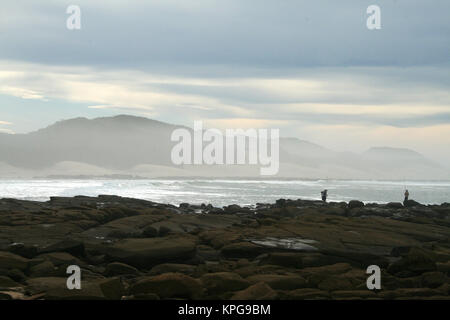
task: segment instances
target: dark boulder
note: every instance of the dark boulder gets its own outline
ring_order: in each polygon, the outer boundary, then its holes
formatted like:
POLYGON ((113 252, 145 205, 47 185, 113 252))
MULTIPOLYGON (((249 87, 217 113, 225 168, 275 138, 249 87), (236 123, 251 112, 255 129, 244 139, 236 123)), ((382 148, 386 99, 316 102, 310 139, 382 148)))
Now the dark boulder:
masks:
POLYGON ((403 202, 403 205, 406 207, 412 207, 419 206, 423 206, 422 204, 414 200, 407 200, 403 202))
POLYGON ((348 204, 348 208, 351 209, 356 208, 360 208, 364 207, 364 203, 358 200, 351 200, 348 204))
POLYGON ((59 252, 65 252, 70 254, 74 256, 82 257, 85 256, 85 246, 83 242, 77 240, 69 239, 65 239, 41 249, 39 252, 40 254, 44 253, 59 252))

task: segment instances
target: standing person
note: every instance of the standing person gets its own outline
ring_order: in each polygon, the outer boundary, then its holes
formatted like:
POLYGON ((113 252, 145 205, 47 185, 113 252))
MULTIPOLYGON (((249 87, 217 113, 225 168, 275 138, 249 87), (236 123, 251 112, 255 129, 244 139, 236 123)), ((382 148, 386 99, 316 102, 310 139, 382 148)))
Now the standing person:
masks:
POLYGON ((409 195, 409 193, 407 189, 406 188, 404 195, 405 199, 404 197, 404 202, 408 201, 409 195))
POLYGON ((327 196, 327 189, 326 189, 322 191, 321 192, 321 197, 323 202, 326 202, 327 196))

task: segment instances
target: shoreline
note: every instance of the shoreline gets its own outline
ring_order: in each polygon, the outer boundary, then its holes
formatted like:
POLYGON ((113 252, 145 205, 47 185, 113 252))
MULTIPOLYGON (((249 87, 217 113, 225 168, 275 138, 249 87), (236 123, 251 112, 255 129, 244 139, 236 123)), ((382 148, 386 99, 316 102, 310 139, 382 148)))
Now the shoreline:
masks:
POLYGON ((0 199, 0 299, 107 299, 114 300, 145 299, 242 300, 365 299, 410 299, 425 298, 450 300, 450 204, 422 206, 410 200, 405 207, 400 203, 365 205, 356 199, 347 203, 324 203, 320 201, 278 199, 275 203, 257 205, 253 209, 232 205, 223 208, 185 203, 177 206, 130 198, 104 195, 97 197, 54 197, 48 202, 25 201, 14 199, 0 199), (372 265, 380 266, 382 290, 370 291, 366 286, 366 268, 372 265), (70 290, 66 288, 67 268, 72 265, 80 266, 82 290, 70 290))

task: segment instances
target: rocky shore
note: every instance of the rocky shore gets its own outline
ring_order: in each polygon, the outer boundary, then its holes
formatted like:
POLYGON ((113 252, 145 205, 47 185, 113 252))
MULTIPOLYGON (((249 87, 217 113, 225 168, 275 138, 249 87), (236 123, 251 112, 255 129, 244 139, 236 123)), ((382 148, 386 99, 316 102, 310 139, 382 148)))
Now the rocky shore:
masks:
POLYGON ((209 205, 168 205, 141 200, 107 195, 96 197, 77 196, 72 198, 54 197, 48 202, 38 202, 7 199, 0 199, 0 299, 34 300, 39 299, 278 299, 286 300, 307 299, 450 299, 450 203, 424 206, 411 200, 406 203, 366 204, 355 200, 348 203, 325 203, 314 201, 280 199, 274 204, 257 204, 253 207, 241 207, 235 204, 220 209, 209 205), (66 286, 68 265, 77 265, 81 268, 82 290, 69 290, 66 286), (368 291, 366 267, 377 264, 381 269, 381 290, 368 291))

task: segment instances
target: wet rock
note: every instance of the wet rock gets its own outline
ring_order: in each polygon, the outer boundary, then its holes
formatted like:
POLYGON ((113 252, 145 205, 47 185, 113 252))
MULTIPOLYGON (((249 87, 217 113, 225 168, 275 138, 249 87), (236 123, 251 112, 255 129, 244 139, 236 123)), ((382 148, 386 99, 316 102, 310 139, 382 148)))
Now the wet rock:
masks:
POLYGON ((146 277, 136 283, 130 288, 130 292, 132 295, 153 293, 162 298, 180 298, 195 299, 200 297, 203 293, 203 289, 199 281, 186 275, 178 273, 167 273, 152 277, 146 277))
POLYGON ((233 300, 273 300, 277 299, 278 295, 271 287, 264 283, 257 283, 241 291, 236 292, 231 298, 233 300))
POLYGON ((313 240, 297 238, 281 238, 267 237, 263 239, 257 239, 251 240, 251 242, 258 245, 263 247, 283 249, 301 251, 317 251, 318 249, 311 245, 317 243, 317 241, 313 240))

